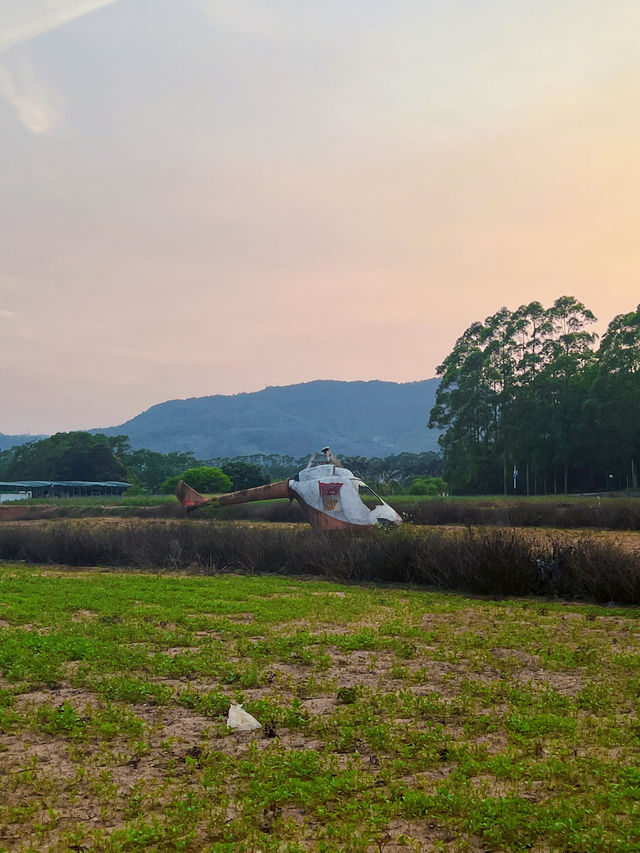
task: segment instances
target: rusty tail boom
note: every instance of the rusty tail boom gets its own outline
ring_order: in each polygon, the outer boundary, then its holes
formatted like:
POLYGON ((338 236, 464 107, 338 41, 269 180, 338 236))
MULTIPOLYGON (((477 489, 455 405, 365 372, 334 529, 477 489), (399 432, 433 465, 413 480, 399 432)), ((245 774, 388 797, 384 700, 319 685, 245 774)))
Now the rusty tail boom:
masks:
POLYGON ((181 503, 188 513, 208 504, 223 506, 239 503, 286 498, 291 499, 295 496, 290 487, 288 480, 223 494, 213 498, 205 498, 194 489, 181 480, 177 484, 176 495, 181 503))

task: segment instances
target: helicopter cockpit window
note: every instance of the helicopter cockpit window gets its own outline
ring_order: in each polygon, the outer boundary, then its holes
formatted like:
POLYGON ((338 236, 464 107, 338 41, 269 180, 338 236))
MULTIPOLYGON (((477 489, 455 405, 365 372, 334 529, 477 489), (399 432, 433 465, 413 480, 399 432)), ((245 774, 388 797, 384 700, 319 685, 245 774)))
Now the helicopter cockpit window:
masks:
POLYGON ((357 482, 360 499, 367 500, 368 505, 371 505, 372 500, 376 502, 372 505, 374 506, 383 505, 383 500, 368 486, 363 481, 359 480, 357 482))

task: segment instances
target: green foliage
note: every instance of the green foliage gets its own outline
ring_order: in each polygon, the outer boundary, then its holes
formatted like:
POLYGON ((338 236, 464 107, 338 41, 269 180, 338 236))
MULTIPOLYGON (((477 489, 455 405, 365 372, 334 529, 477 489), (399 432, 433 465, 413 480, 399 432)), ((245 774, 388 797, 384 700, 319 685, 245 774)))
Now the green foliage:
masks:
POLYGON ((168 478, 177 478, 184 470, 199 464, 193 453, 176 451, 164 454, 145 449, 131 450, 126 436, 117 436, 109 439, 114 446, 114 450, 126 468, 129 481, 137 485, 149 493, 172 493, 176 488, 165 490, 160 488, 168 478))
POLYGON ((637 429, 640 411, 640 310, 614 318, 596 351, 596 336, 588 330, 596 317, 574 297, 562 296, 548 310, 536 301, 512 311, 503 308, 483 322, 475 322, 464 332, 437 371, 442 378, 428 424, 445 431, 439 440, 445 456, 445 476, 455 493, 506 493, 513 489, 512 471, 518 468, 517 492, 522 493, 593 491, 637 485, 640 456, 640 434, 637 429))
POLYGON ((284 851, 320 850, 353 853, 388 849, 452 849, 539 850, 636 853, 640 845, 637 701, 640 610, 572 604, 570 617, 566 604, 533 600, 494 601, 404 587, 328 583, 277 576, 174 576, 127 572, 71 571, 20 564, 1 566, 2 618, 0 625, 0 731, 8 735, 0 746, 0 825, 4 842, 25 849, 149 850, 284 851), (224 724, 231 702, 239 702, 264 725, 254 734, 237 735, 224 724), (413 659, 409 666, 393 667, 392 653, 413 659), (56 672, 68 683, 63 686, 45 680, 56 672))
POLYGON ((441 477, 426 477, 424 478, 418 478, 413 481, 409 487, 408 494, 413 495, 442 496, 446 494, 448 489, 447 483, 441 477))
POLYGON ((177 475, 166 478, 158 487, 158 491, 160 494, 167 495, 174 494, 176 490, 179 480, 183 479, 181 475, 177 475))
POLYGON ((57 433, 49 439, 29 442, 0 453, 0 479, 81 480, 116 480, 127 481, 133 485, 132 492, 141 490, 147 493, 172 493, 179 477, 184 470, 200 465, 193 453, 176 451, 164 454, 142 448, 133 450, 126 435, 110 436, 96 435, 86 432, 57 433))
MULTIPOLYGON (((206 466, 188 468, 179 478, 200 493, 224 493, 232 490, 232 480, 223 471, 218 468, 206 466)), ((169 483, 174 482, 171 479, 169 483)), ((167 485, 166 481, 163 486, 167 485)), ((177 478, 175 478, 177 485, 177 478)))
POLYGON ((598 354, 599 368, 586 408, 594 431, 592 446, 595 460, 607 469, 607 478, 615 488, 623 488, 628 477, 631 487, 638 488, 638 468, 640 464, 640 384, 640 304, 634 312, 619 315, 613 319, 602 339, 598 354))
MULTIPOLYGON (((342 464, 368 483, 373 486, 385 483, 394 483, 407 485, 417 477, 439 476, 443 469, 443 461, 440 455, 431 451, 419 453, 405 452, 385 457, 340 456, 342 464)), ((273 481, 280 480, 293 475, 306 466, 308 462, 308 456, 297 458, 280 454, 254 454, 249 456, 211 459, 210 464, 219 467, 233 479, 232 466, 239 465, 249 465, 259 470, 261 475, 273 481)), ((248 486, 234 486, 234 488, 245 488, 248 486)))
POLYGON ((105 436, 85 432, 56 433, 49 438, 15 447, 0 454, 0 477, 9 480, 78 480, 101 481, 124 481, 126 473, 125 466, 115 455, 110 440, 105 436))
POLYGON ((358 691, 357 687, 339 687, 337 693, 337 701, 341 704, 353 704, 358 699, 358 691))
POLYGON ((266 484, 270 482, 269 477, 265 476, 259 467, 250 463, 239 461, 225 463, 221 469, 224 474, 228 476, 231 482, 233 490, 242 490, 266 484))
POLYGON ((258 453, 244 456, 224 457, 217 457, 208 460, 208 464, 224 471, 231 465, 239 464, 255 466, 267 477, 272 481, 280 480, 293 475, 307 464, 308 456, 298 458, 283 454, 267 454, 258 453))
POLYGON ((82 739, 85 735, 87 724, 87 718, 82 716, 67 702, 63 702, 56 708, 44 705, 37 709, 37 722, 42 729, 52 735, 63 734, 75 739, 82 739))

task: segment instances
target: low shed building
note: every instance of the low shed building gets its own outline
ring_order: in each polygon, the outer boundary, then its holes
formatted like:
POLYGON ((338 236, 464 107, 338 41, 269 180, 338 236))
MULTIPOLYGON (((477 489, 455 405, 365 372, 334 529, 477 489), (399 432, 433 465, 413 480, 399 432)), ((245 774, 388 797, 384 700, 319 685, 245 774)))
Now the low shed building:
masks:
MULTIPOLYGON (((8 500, 15 500, 18 493, 23 493, 22 497, 45 498, 67 498, 91 496, 120 496, 130 487, 129 483, 113 481, 102 482, 84 481, 70 481, 28 481, 0 482, 0 492, 9 496, 8 500)), ((0 495, 1 502, 4 495, 0 495)))

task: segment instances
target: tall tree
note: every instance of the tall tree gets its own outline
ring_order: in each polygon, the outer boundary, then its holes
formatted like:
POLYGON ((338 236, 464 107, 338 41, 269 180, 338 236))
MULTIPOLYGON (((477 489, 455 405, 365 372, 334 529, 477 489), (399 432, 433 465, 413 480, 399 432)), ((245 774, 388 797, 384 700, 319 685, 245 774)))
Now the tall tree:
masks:
POLYGON ((632 488, 638 488, 638 468, 640 464, 640 304, 635 311, 618 315, 612 320, 602 338, 598 354, 599 375, 594 387, 594 405, 597 410, 606 467, 617 471, 629 470, 632 488))
POLYGON ((578 434, 576 430, 581 418, 581 408, 588 396, 588 390, 581 378, 582 374, 594 359, 593 345, 598 337, 587 330, 587 326, 595 322, 596 318, 581 302, 570 296, 563 296, 556 300, 548 313, 552 326, 552 331, 543 348, 546 361, 543 375, 546 407, 548 412, 553 448, 552 460, 554 484, 554 491, 557 491, 557 471, 563 470, 563 491, 567 493, 569 468, 577 458, 578 434))
POLYGON ((221 468, 222 472, 230 478, 232 490, 238 490, 251 488, 269 483, 269 479, 258 466, 246 462, 236 461, 225 463, 221 468))
POLYGON ((454 489, 465 488, 475 491, 506 489, 506 461, 513 430, 510 408, 513 400, 515 332, 513 316, 505 307, 481 323, 473 323, 457 341, 452 352, 436 370, 442 379, 436 395, 436 402, 430 414, 429 427, 445 430, 440 442, 445 455, 445 476, 454 489), (499 469, 495 469, 498 456, 502 461, 499 469))
POLYGON ((165 454, 143 448, 124 452, 120 457, 127 469, 128 475, 132 481, 136 481, 142 488, 150 492, 157 492, 160 486, 167 477, 178 475, 188 468, 195 467, 199 463, 192 452, 175 451, 165 454))
POLYGON ((2 475, 8 479, 19 480, 76 480, 99 481, 125 481, 125 467, 115 456, 106 437, 85 432, 56 433, 57 434, 37 442, 32 442, 12 449, 7 456, 3 454, 2 475))
POLYGON ((507 490, 510 466, 524 466, 526 491, 537 490, 539 477, 545 485, 551 475, 557 490, 557 470, 564 471, 564 489, 568 489, 569 471, 582 465, 581 448, 591 435, 585 425, 588 419, 584 409, 593 377, 595 336, 587 328, 595 319, 592 313, 574 297, 562 296, 546 311, 538 301, 523 305, 513 312, 503 308, 482 323, 473 323, 457 341, 451 353, 436 370, 442 379, 428 425, 445 430, 440 440, 445 458, 445 476, 453 489, 473 492, 507 490))
POLYGON ((545 415, 541 397, 540 376, 545 364, 545 344, 553 329, 552 321, 548 313, 539 302, 535 301, 519 307, 514 314, 514 321, 515 391, 512 409, 513 427, 512 451, 514 460, 524 471, 524 488, 527 494, 537 491, 538 475, 543 468, 547 453, 545 415))

